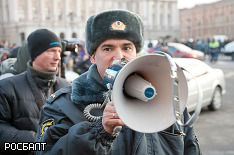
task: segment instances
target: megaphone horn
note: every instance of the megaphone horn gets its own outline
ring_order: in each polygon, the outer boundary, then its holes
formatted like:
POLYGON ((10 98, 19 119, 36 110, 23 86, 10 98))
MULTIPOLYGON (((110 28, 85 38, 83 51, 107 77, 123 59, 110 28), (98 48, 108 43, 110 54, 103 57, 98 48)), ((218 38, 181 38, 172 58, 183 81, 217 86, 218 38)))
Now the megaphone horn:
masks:
MULTIPOLYGON (((157 54, 151 54, 149 55, 141 56, 127 63, 118 73, 117 77, 115 78, 112 93, 112 99, 115 106, 116 111, 121 119, 127 126, 136 131, 147 133, 151 133, 161 131, 167 128, 176 122, 174 107, 173 102, 172 104, 173 93, 171 75, 171 65, 168 59, 165 55, 157 54)), ((178 86, 178 91, 180 103, 179 112, 181 115, 183 112, 187 101, 188 91, 187 82, 183 73, 181 69, 177 66, 178 86)))

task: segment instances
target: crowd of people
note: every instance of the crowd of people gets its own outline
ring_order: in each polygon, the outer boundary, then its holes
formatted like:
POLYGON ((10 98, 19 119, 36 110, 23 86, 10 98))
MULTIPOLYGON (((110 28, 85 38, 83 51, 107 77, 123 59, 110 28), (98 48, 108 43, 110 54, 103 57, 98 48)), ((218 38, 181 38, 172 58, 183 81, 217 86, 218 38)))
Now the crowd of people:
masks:
MULTIPOLYGON (((232 41, 233 40, 227 39, 222 41, 214 38, 210 39, 208 38, 207 40, 203 39, 199 39, 195 40, 193 39, 183 40, 183 39, 180 41, 176 39, 172 41, 170 41, 166 39, 162 39, 158 40, 156 44, 153 44, 151 41, 148 43, 146 53, 152 53, 159 50, 164 52, 168 54, 173 57, 173 56, 169 49, 168 42, 172 42, 184 44, 192 49, 200 51, 204 53, 205 57, 207 57, 211 63, 216 63, 214 62, 218 61, 218 57, 220 54, 225 45, 232 41)), ((182 51, 185 52, 187 51, 182 51)))
MULTIPOLYGON (((71 155, 75 154, 90 155, 128 155, 132 154, 141 155, 155 154, 164 155, 200 155, 201 152, 194 128, 188 126, 184 127, 175 121, 170 127, 159 132, 151 133, 142 133, 134 130, 125 125, 116 112, 115 105, 109 96, 105 95, 109 92, 108 86, 104 84, 104 80, 105 72, 112 63, 116 60, 120 61, 124 58, 127 62, 134 60, 143 47, 144 39, 144 25, 139 15, 135 13, 124 10, 110 10, 97 13, 89 18, 86 24, 86 32, 85 48, 92 64, 87 71, 72 82, 72 85, 64 79, 57 76, 62 50, 63 49, 61 41, 55 33, 47 29, 37 29, 30 34, 27 39, 27 43, 19 49, 24 48, 25 55, 30 56, 26 61, 26 69, 20 74, 16 74, 10 77, 0 80, 0 154, 62 154, 71 155), (102 116, 94 121, 86 117, 83 112, 85 108, 93 103, 106 104, 101 109, 94 112, 94 116, 102 116), (15 145, 25 143, 31 143, 33 142, 45 144, 42 150, 17 149, 9 147, 6 147, 6 143, 15 145), (123 127, 118 133, 114 133, 114 129, 119 126, 123 127)), ((190 117, 186 107, 181 115, 181 122, 187 122, 190 117)), ((13 70, 15 71, 14 64, 12 64, 13 70)))
POLYGON ((18 48, 19 48, 16 43, 10 44, 9 45, 8 41, 4 40, 0 40, 0 63, 5 60, 9 58, 15 58, 17 55, 18 48))
POLYGON ((209 61, 212 63, 218 61, 218 57, 220 54, 223 47, 230 42, 232 41, 228 39, 223 40, 223 41, 215 39, 215 38, 208 39, 210 38, 208 38, 207 40, 201 39, 199 39, 195 40, 191 39, 183 43, 193 49, 201 51, 206 55, 209 57, 209 61))

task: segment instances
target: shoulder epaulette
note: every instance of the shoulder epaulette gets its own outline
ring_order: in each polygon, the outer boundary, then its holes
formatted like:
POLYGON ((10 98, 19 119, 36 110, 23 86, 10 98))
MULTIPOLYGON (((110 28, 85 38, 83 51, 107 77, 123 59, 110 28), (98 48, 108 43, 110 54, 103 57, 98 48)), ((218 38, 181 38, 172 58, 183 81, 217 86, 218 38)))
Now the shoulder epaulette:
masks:
POLYGON ((47 99, 47 103, 51 104, 59 97, 64 94, 71 93, 71 86, 67 86, 69 87, 65 87, 58 90, 54 93, 50 95, 51 96, 47 99))

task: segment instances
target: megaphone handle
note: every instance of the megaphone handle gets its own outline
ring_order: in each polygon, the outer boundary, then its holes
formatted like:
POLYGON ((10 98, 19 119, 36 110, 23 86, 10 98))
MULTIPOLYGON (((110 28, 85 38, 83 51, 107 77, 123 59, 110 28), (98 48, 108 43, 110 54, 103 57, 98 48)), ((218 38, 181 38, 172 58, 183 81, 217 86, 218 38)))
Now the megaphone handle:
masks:
POLYGON ((117 136, 120 132, 122 128, 122 126, 116 126, 113 130, 112 136, 113 134, 113 136, 117 136))
POLYGON ((181 120, 180 107, 179 95, 178 88, 178 80, 177 78, 173 78, 172 81, 172 93, 173 97, 172 95, 173 99, 172 98, 173 102, 173 105, 175 109, 175 112, 176 120, 181 120))
MULTIPOLYGON (((107 84, 108 91, 105 95, 105 98, 103 106, 104 104, 104 106, 109 102, 110 102, 112 97, 111 93, 112 93, 111 89, 112 87, 110 83, 107 84)), ((112 134, 113 136, 117 136, 120 132, 122 128, 122 126, 116 126, 113 130, 112 134)))

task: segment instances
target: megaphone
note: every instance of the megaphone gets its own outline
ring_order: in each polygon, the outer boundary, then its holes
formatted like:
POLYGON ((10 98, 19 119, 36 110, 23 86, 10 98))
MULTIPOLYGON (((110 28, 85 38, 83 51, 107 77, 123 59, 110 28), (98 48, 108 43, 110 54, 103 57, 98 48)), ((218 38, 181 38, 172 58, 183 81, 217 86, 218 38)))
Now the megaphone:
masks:
MULTIPOLYGON (((176 122, 181 126, 192 126, 197 119, 201 111, 202 97, 201 89, 198 83, 198 93, 199 91, 198 102, 195 111, 188 121, 184 122, 182 120, 182 115, 186 105, 188 96, 188 85, 184 74, 182 70, 172 59, 169 55, 163 52, 156 52, 158 53, 141 56, 127 63, 124 61, 117 60, 112 63, 105 72, 104 78, 104 82, 107 86, 109 90, 106 94, 105 100, 103 104, 89 104, 84 110, 84 116, 90 121, 96 121, 102 117, 90 115, 90 111, 94 109, 102 109, 109 101, 109 97, 110 95, 115 107, 116 111, 121 120, 130 128, 136 131, 144 133, 152 133, 164 130, 176 122)), ((113 135, 118 134, 121 129, 121 125, 114 128, 113 135)))
MULTIPOLYGON (((152 54, 148 55, 141 56, 125 64, 118 74, 114 80, 112 91, 112 100, 115 106, 116 111, 121 120, 130 128, 136 131, 147 133, 151 133, 161 131, 169 127, 176 122, 175 106, 172 102, 174 96, 173 85, 171 69, 171 65, 168 59, 165 55, 157 54, 152 54), (144 93, 149 87, 150 89, 148 98, 144 93), (136 74, 136 77, 132 76, 136 74), (138 86, 140 88, 135 88, 138 86), (132 94, 131 92, 136 92, 132 94)), ((181 68, 177 66, 177 81, 178 87, 179 109, 179 113, 182 115, 186 105, 188 94, 188 88, 186 79, 181 68)))

